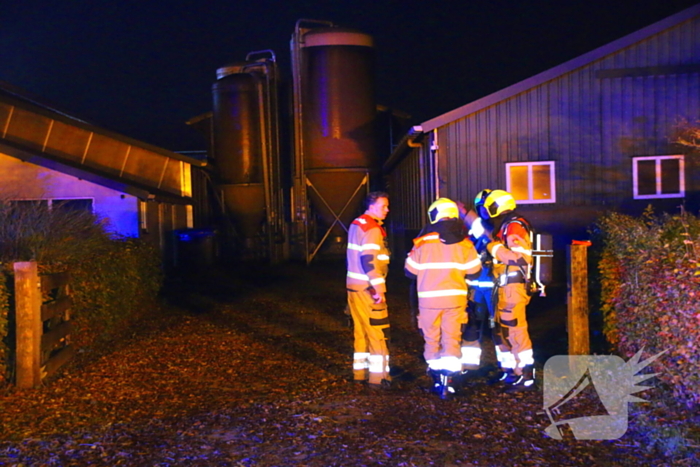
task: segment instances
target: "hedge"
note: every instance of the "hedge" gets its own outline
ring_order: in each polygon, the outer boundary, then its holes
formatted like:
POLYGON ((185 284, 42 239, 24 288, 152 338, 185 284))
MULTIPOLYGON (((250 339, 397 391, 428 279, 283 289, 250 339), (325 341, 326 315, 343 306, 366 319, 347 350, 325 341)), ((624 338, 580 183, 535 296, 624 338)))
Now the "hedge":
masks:
POLYGON ((0 272, 0 384, 4 381, 9 370, 9 361, 10 357, 9 346, 9 330, 8 326, 9 310, 9 295, 7 286, 8 276, 1 271, 0 272))
POLYGON ((70 285, 74 303, 71 317, 76 329, 71 340, 78 348, 85 349, 111 339, 132 322, 135 317, 149 308, 159 291, 163 280, 159 250, 140 239, 118 237, 108 231, 105 221, 88 212, 57 209, 50 210, 44 205, 0 203, 0 261, 2 265, 0 275, 7 280, 0 280, 0 381, 9 378, 9 349, 7 321, 9 307, 6 283, 13 281, 13 263, 20 261, 37 261, 40 273, 68 272, 71 278, 70 285))
POLYGON ((599 265, 604 333, 608 341, 621 356, 629 358, 642 348, 647 356, 666 351, 655 368, 660 380, 668 384, 677 400, 689 407, 700 406, 700 219, 687 213, 675 215, 665 214, 655 215, 649 207, 643 216, 637 218, 617 213, 611 213, 598 220, 596 229, 601 236, 603 244, 599 265))

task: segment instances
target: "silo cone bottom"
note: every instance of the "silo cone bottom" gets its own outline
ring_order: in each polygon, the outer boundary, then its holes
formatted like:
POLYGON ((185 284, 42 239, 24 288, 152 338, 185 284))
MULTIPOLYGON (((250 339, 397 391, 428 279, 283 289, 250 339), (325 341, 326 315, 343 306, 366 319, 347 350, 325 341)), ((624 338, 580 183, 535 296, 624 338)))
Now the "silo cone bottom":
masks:
MULTIPOLYGON (((316 255, 319 259, 340 259, 345 257, 347 246, 347 239, 342 236, 336 236, 331 234, 321 246, 316 255)), ((312 246, 315 250, 316 245, 312 246)))

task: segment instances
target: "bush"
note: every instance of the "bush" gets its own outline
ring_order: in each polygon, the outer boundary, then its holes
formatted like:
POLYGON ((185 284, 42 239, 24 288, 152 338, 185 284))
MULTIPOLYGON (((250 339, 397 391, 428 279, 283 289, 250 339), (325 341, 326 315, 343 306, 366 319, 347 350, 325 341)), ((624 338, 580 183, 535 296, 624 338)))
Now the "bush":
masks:
POLYGON ((75 309, 80 311, 74 316, 77 333, 75 343, 82 348, 91 346, 95 342, 109 340, 130 324, 143 313, 144 309, 151 306, 160 289, 162 282, 162 276, 160 268, 159 252, 149 244, 135 239, 123 238, 105 243, 94 249, 89 261, 81 261, 73 264, 70 269, 72 290, 75 309))
MULTIPOLYGON (((37 261, 40 273, 69 272, 71 279, 70 284, 74 303, 71 317, 74 322, 76 331, 72 341, 79 348, 89 347, 97 342, 112 338, 130 322, 132 318, 155 298, 162 284, 162 277, 159 252, 152 246, 138 239, 124 238, 115 238, 107 232, 104 222, 89 212, 55 209, 51 210, 39 204, 23 204, 0 203, 0 260, 4 274, 12 274, 12 263, 20 261, 37 261)), ((7 334, 7 308, 3 282, 0 286, 0 342, 7 334)), ((0 364, 7 364, 7 343, 0 345, 0 364)))
POLYGON ((9 294, 7 288, 7 275, 0 271, 0 384, 5 380, 9 370, 9 365, 8 365, 10 356, 9 349, 9 342, 7 342, 9 337, 8 320, 9 316, 9 294))
POLYGON ((603 240, 603 250, 600 257, 599 268, 601 284, 601 308, 604 318, 604 332, 608 340, 622 356, 629 358, 642 348, 651 354, 667 351, 661 359, 664 366, 657 368, 659 379, 671 387, 675 398, 690 408, 700 404, 700 219, 688 214, 675 215, 663 214, 658 216, 648 209, 642 217, 637 218, 615 213, 609 214, 598 221, 597 228, 603 240))

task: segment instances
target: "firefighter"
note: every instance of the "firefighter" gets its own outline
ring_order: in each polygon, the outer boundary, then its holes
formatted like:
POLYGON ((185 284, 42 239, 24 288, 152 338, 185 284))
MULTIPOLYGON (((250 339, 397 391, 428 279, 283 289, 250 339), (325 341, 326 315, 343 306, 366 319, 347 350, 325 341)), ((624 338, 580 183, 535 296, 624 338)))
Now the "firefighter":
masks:
POLYGON ((372 192, 367 195, 365 213, 354 220, 350 226, 348 233, 346 286, 348 294, 348 307, 353 321, 354 343, 353 368, 353 380, 357 382, 368 382, 371 388, 385 388, 390 386, 391 380, 390 376, 388 343, 390 329, 386 299, 386 279, 390 256, 386 243, 386 233, 382 225, 389 211, 389 196, 383 192, 372 192))
POLYGON ((459 217, 459 209, 455 202, 446 198, 438 198, 429 208, 428 213, 430 224, 423 229, 420 236, 413 240, 414 245, 405 262, 405 270, 406 276, 416 281, 419 310, 418 325, 425 341, 424 355, 433 384, 432 390, 443 399, 449 399, 455 392, 452 379, 461 373, 461 350, 460 346, 462 326, 467 320, 466 311, 468 288, 464 278, 476 279, 481 268, 481 263, 472 243, 468 238, 463 224, 459 217))
POLYGON ((491 193, 491 189, 484 189, 477 194, 474 200, 474 210, 469 212, 461 208, 465 223, 469 230, 469 235, 481 260, 482 269, 480 275, 476 280, 467 282, 470 287, 470 294, 467 308, 468 320, 462 335, 462 374, 480 369, 482 349, 482 341, 486 331, 486 325, 494 322, 494 308, 492 296, 493 292, 492 261, 486 247, 492 240, 492 227, 488 214, 483 207, 486 197, 491 193))
POLYGON ((497 291, 494 340, 498 345, 498 356, 504 371, 500 378, 507 384, 507 392, 535 389, 534 357, 526 317, 526 308, 530 301, 530 296, 527 289, 532 265, 532 243, 531 236, 532 228, 528 221, 516 212, 516 202, 511 194, 502 190, 494 190, 485 198, 484 207, 493 225, 494 240, 487 245, 487 249, 493 259, 493 277, 497 291))

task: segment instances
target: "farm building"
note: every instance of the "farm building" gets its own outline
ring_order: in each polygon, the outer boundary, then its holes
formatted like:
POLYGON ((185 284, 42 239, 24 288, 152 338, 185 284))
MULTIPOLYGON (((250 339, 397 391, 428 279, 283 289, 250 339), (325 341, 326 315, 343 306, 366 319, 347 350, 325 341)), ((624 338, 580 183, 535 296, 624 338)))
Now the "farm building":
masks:
POLYGON ((5 202, 45 204, 52 208, 84 209, 92 211, 106 221, 109 230, 118 235, 146 238, 158 246, 167 255, 173 230, 193 227, 192 167, 202 164, 197 160, 110 132, 41 103, 10 85, 2 83, 0 87, 0 172, 2 179, 0 186, 0 198, 5 202))
POLYGON ((586 238, 588 226, 601 214, 613 210, 637 215, 650 204, 658 211, 678 212, 682 204, 688 211, 696 212, 700 206, 700 158, 674 142, 679 123, 686 121, 694 123, 700 120, 700 4, 679 13, 537 75, 415 126, 401 140, 383 167, 392 200, 392 210, 389 221, 396 253, 400 254, 409 248, 411 240, 426 221, 426 208, 436 197, 445 196, 470 204, 477 192, 485 188, 508 190, 518 201, 519 210, 538 228, 554 235, 555 249, 560 251, 572 239, 586 238))

